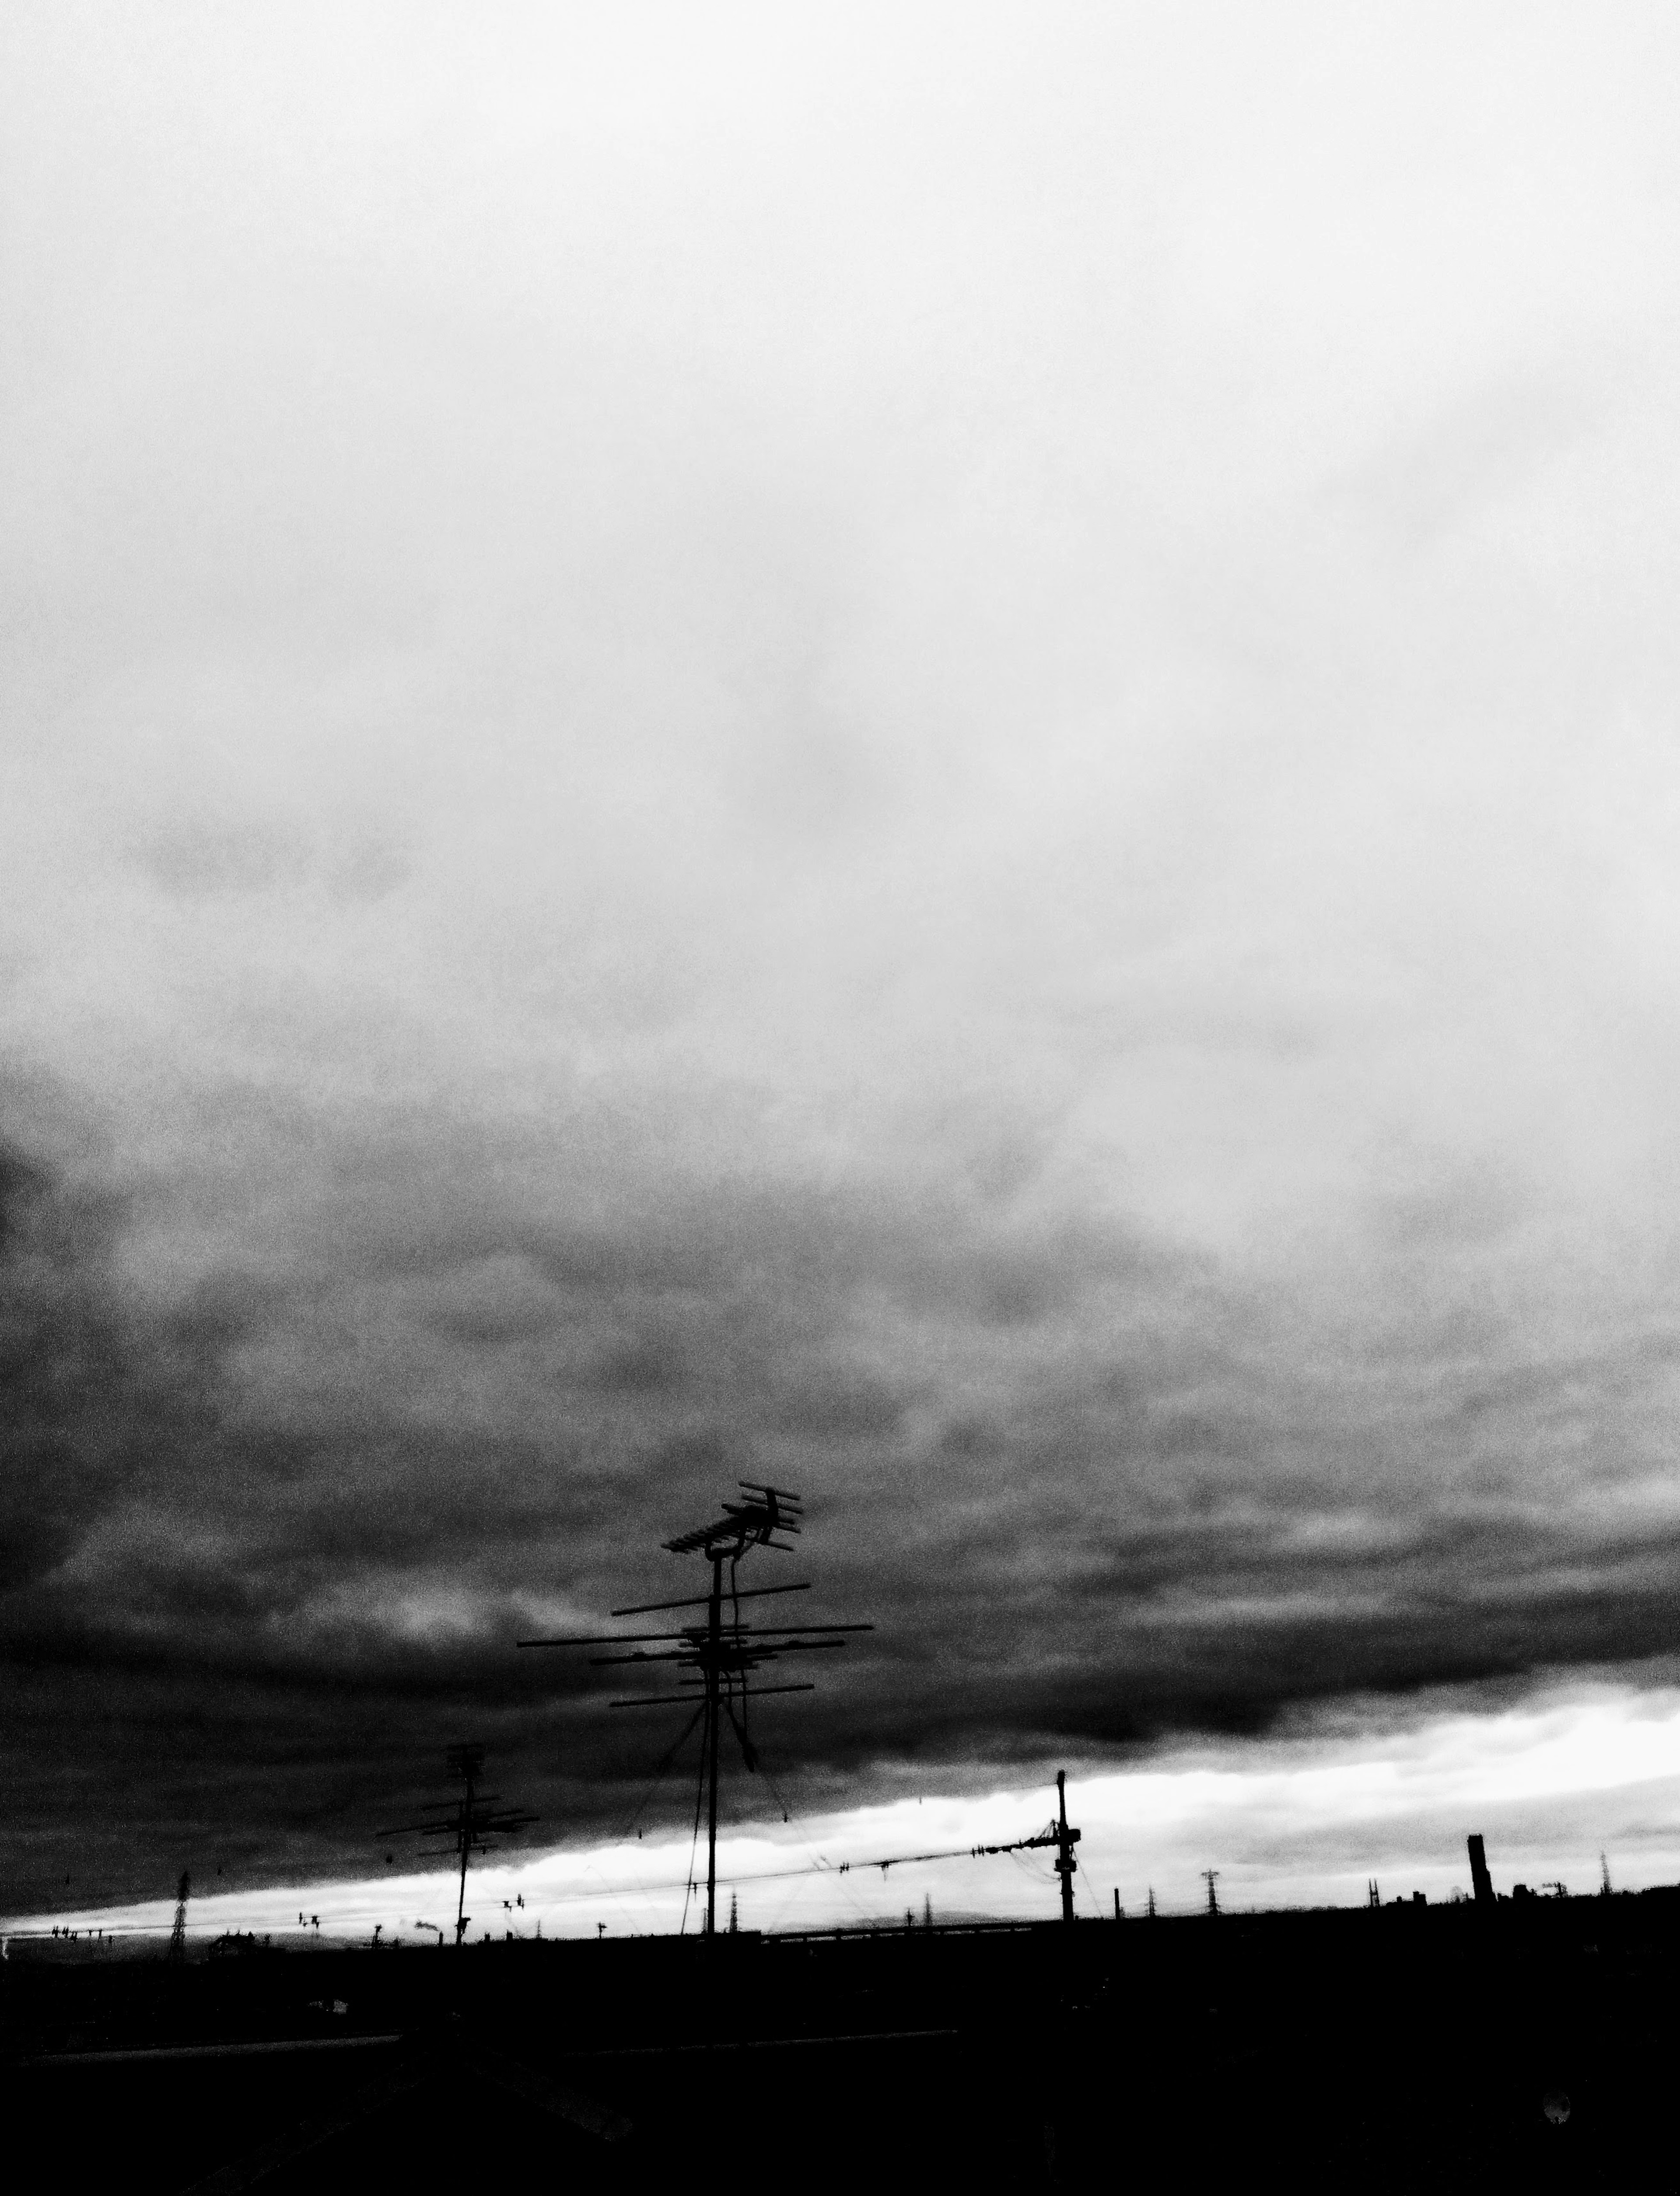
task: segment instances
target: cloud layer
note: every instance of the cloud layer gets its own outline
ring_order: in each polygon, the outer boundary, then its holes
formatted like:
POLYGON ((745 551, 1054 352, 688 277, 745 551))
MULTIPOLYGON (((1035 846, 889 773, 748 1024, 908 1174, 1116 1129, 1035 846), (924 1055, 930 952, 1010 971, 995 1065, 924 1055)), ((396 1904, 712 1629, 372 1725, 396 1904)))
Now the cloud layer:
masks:
POLYGON ((1591 1664, 1632 1672, 1674 1647, 1675 1471, 1680 780, 1672 733, 1677 214, 1664 16, 1368 9, 1354 41, 1334 10, 854 14, 841 36, 756 11, 429 19, 373 8, 126 24, 25 12, 8 32, 8 495, 3 1137, 7 1638, 18 1660, 19 1899, 139 1893, 201 1854, 277 1875, 342 1871, 443 1739, 476 1729, 563 1834, 599 1835, 634 1800, 650 1749, 586 1671, 511 1642, 684 1584, 657 1546, 747 1473, 802 1487, 823 1612, 877 1621, 766 1748, 828 1801, 1198 1729, 1263 1734, 1290 1704, 1591 1664))
POLYGON ((666 1740, 602 1708, 621 1674, 517 1653, 513 1640, 701 1583, 656 1544, 705 1514, 743 1471, 806 1490, 814 1610, 877 1621, 797 1712, 765 1710, 772 1774, 800 1765, 824 1795, 979 1774, 1062 1748, 1126 1748, 1178 1729, 1263 1732, 1285 1708, 1342 1695, 1508 1677, 1562 1663, 1633 1663, 1670 1648, 1677 1553, 1660 1432, 1674 1353, 1642 1335, 1539 1362, 1520 1322, 1477 1309, 1492 1260, 1474 1260, 1460 1299, 1396 1336, 1393 1305, 1452 1268, 1435 1238, 1390 1257, 1379 1319, 1331 1303, 1321 1274, 1260 1287, 1112 1228, 1031 1229, 1012 1210, 739 1189, 586 1227, 505 1203, 496 1182, 540 1176, 532 1154, 445 1158, 409 1124, 344 1166, 357 1185, 251 1234, 263 1270, 221 1262, 165 1306, 122 1274, 123 1219, 16 1165, 9 1214, 9 1320, 32 1417, 11 1487, 20 1519, 8 1609, 43 1841, 70 1806, 81 1868, 106 1817, 105 1886, 125 1892, 141 1855, 162 1867, 170 1836, 252 1867, 343 1867, 450 1731, 477 1729, 561 1829, 601 1834, 625 1817, 666 1740))

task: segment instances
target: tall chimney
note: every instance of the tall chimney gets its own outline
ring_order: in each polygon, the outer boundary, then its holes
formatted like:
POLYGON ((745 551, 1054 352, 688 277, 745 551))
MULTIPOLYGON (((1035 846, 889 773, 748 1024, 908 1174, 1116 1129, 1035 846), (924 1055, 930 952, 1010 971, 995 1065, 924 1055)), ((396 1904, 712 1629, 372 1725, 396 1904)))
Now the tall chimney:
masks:
POLYGON ((1491 1907, 1496 1904, 1496 1897, 1486 1861, 1483 1837, 1479 1834, 1471 1834, 1467 1840, 1475 1904, 1491 1907))

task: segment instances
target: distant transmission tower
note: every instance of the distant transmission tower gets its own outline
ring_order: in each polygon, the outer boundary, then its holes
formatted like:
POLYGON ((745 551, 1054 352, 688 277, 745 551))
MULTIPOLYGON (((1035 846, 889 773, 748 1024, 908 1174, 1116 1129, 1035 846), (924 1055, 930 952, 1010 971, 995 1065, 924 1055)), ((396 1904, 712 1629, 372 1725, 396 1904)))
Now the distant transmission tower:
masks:
MULTIPOLYGON (((463 1785, 460 1795, 448 1812, 424 1821, 378 1830, 379 1838, 410 1833, 450 1839, 458 1857, 459 1886, 454 1939, 458 1948, 463 1942, 471 1918, 465 1915, 465 1892, 471 1854, 491 1850, 491 1837, 510 1835, 540 1819, 521 1807, 501 1804, 499 1795, 481 1794, 477 1788, 486 1751, 482 1744, 469 1742, 453 1745, 446 1754, 449 1772, 463 1785)), ((417 1927, 435 1927, 429 1923, 416 1923, 417 1927)))
POLYGON ((745 1501, 724 1503, 724 1517, 662 1544, 673 1554, 701 1553, 712 1567, 711 1591, 704 1597, 614 1609, 615 1617, 704 1607, 706 1620, 667 1633, 592 1636, 522 1640, 520 1647, 627 1646, 632 1651, 590 1658, 595 1665, 672 1663, 684 1675, 679 1692, 614 1700, 614 1708, 695 1704, 689 1730, 704 1719, 701 1796, 707 1800, 707 1875, 703 1930, 708 1939, 716 1934, 716 1868, 719 1744, 722 1723, 729 1720, 749 1772, 757 1770, 757 1756, 748 1731, 748 1699, 813 1690, 810 1683, 749 1686, 750 1673, 760 1665, 792 1652, 841 1649, 846 1643, 840 1634, 874 1630, 872 1624, 766 1625, 760 1630, 739 1616, 740 1600, 810 1588, 807 1582, 742 1590, 735 1582, 740 1561, 755 1546, 791 1552, 791 1542, 776 1535, 800 1532, 801 1498, 767 1485, 741 1482, 745 1501), (727 1621, 723 1613, 725 1597, 732 1611, 727 1621))
POLYGON ((1220 1910, 1217 1902, 1215 1885, 1221 1873, 1216 1868, 1200 1871, 1208 1886, 1208 1914, 1212 1916, 1218 1916, 1220 1910))
POLYGON ((178 1883, 176 1908, 167 1958, 171 1964, 180 1964, 184 1962, 185 1955, 187 1910, 190 1895, 190 1875, 183 1870, 178 1883))

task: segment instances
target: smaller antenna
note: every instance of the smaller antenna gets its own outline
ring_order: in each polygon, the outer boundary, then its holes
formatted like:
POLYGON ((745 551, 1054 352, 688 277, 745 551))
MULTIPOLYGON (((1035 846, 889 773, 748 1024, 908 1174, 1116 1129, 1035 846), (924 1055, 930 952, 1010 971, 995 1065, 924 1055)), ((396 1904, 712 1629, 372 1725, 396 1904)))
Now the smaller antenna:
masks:
POLYGON ((464 1789, 450 1812, 424 1821, 387 1828, 375 1834, 381 1838, 413 1833, 425 1837, 447 1837, 459 1858, 459 1885, 454 1939, 458 1947, 463 1943, 470 1918, 465 1915, 465 1890, 471 1852, 490 1851, 492 1837, 511 1835, 540 1819, 522 1807, 502 1804, 498 1795, 480 1794, 477 1788, 486 1750, 479 1742, 459 1742, 448 1748, 446 1758, 450 1774, 460 1782, 464 1789))

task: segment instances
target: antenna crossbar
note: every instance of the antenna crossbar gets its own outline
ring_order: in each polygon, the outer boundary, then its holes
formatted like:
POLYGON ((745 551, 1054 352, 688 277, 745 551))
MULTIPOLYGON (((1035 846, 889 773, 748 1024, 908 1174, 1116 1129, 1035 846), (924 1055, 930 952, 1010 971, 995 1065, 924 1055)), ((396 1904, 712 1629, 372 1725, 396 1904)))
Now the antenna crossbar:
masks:
MULTIPOLYGON (((609 1613, 614 1616, 626 1616, 690 1607, 705 1607, 710 1597, 701 1597, 615 1609, 609 1613)), ((732 1590, 731 1598, 736 1600, 768 1595, 810 1591, 811 1584, 807 1581, 732 1590)))
MULTIPOLYGON (((712 1635, 712 1627, 696 1625, 669 1632, 635 1634, 583 1635, 518 1641, 519 1647, 621 1645, 683 1640, 702 1645, 712 1635)), ((773 1623, 757 1629, 748 1622, 721 1619, 716 1631, 723 1638, 763 1640, 802 1633, 863 1633, 875 1630, 873 1623, 804 1624, 773 1623)))
MULTIPOLYGON (((695 1688, 690 1691, 655 1696, 640 1696, 611 1701, 609 1705, 613 1708, 667 1708, 689 1704, 699 1695, 701 1688, 695 1688)), ((758 1699, 770 1695, 810 1691, 816 1689, 814 1684, 807 1682, 753 1688, 746 1698, 758 1699)))

